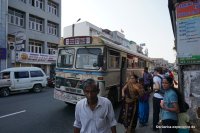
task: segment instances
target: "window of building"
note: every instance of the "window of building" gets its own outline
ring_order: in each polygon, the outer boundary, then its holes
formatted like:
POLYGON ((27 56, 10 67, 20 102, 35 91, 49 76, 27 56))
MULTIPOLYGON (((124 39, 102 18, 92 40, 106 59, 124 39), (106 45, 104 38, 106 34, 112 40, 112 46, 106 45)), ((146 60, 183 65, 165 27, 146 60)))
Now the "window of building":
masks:
POLYGON ((112 50, 110 50, 109 53, 109 58, 108 56, 109 60, 108 67, 111 68, 119 68, 120 64, 120 53, 112 50))
POLYGON ((42 0, 29 0, 29 3, 33 6, 43 10, 44 8, 44 1, 42 0))
POLYGON ((26 0, 20 0, 21 2, 26 3, 26 0))
POLYGON ((22 12, 11 8, 9 8, 8 11, 8 23, 16 25, 22 27, 24 27, 25 17, 25 13, 22 12))
POLYGON ((51 1, 48 1, 48 12, 58 16, 58 4, 55 3, 51 1))
POLYGON ((57 53, 57 49, 58 45, 53 43, 47 43, 48 49, 48 54, 56 54, 57 53))
POLYGON ((52 22, 48 22, 48 28, 46 29, 48 29, 47 33, 53 35, 58 35, 58 25, 52 22))
POLYGON ((29 52, 38 53, 42 53, 42 52, 43 48, 42 50, 43 44, 43 42, 34 40, 29 40, 29 52))
POLYGON ((33 16, 29 16, 29 29, 38 31, 42 32, 44 28, 43 27, 43 20, 40 18, 33 16))

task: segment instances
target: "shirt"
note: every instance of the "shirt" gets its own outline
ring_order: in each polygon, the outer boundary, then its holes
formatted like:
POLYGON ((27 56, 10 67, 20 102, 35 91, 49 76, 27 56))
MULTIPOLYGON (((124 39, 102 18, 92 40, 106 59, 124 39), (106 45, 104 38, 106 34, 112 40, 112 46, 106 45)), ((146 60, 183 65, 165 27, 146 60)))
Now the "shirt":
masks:
POLYGON ((183 113, 179 113, 178 116, 178 126, 187 126, 187 122, 189 122, 189 117, 187 113, 185 112, 183 113))
MULTIPOLYGON (((158 77, 158 76, 154 76, 153 78, 153 82, 156 83, 158 83, 160 88, 161 88, 161 83, 162 85, 161 80, 162 79, 158 77)), ((163 96, 158 93, 154 93, 154 95, 153 96, 160 99, 163 99, 163 96)), ((159 76, 163 77, 162 75, 158 74, 159 76)))
POLYGON ((144 81, 144 85, 150 85, 150 80, 151 76, 150 73, 144 72, 143 77, 144 81))
POLYGON ((111 133, 111 127, 116 126, 117 124, 114 113, 113 108, 111 103, 107 98, 101 97, 98 96, 98 102, 96 108, 92 111, 89 106, 87 102, 87 99, 85 98, 79 101, 76 106, 75 114, 75 118, 74 127, 81 128, 80 133, 111 133))
MULTIPOLYGON (((178 97, 175 91, 171 89, 167 90, 166 89, 163 100, 164 102, 164 106, 169 107, 167 108, 171 108, 173 107, 173 103, 176 103, 174 102, 178 103, 178 97)), ((173 120, 177 120, 177 113, 175 112, 171 112, 164 109, 162 111, 162 120, 171 119, 173 120)))

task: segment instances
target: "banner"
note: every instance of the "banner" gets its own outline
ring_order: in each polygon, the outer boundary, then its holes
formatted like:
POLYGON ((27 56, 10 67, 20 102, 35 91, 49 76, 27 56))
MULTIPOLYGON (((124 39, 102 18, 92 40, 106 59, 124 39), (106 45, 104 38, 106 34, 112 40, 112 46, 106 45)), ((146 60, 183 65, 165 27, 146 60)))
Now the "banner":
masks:
POLYGON ((57 57, 56 55, 42 54, 38 53, 24 52, 18 52, 18 57, 17 55, 16 61, 26 63, 41 64, 49 64, 56 63, 56 59, 57 57))
POLYGON ((176 6, 176 15, 177 21, 176 19, 177 29, 177 55, 180 64, 199 64, 200 62, 200 57, 199 59, 200 53, 200 9, 200 0, 198 0, 194 2, 190 1, 188 1, 180 3, 176 6))

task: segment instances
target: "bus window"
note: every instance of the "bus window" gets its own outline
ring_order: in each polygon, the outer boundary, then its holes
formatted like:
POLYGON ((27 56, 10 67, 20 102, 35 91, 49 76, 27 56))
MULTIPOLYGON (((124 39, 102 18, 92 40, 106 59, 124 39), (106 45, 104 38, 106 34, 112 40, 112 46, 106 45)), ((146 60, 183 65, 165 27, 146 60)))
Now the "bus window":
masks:
POLYGON ((76 67, 76 68, 87 69, 99 69, 99 67, 94 65, 97 64, 98 55, 102 53, 102 52, 100 48, 79 48, 77 51, 76 67))
POLYGON ((120 60, 120 54, 121 53, 110 50, 109 52, 109 56, 108 59, 109 57, 108 62, 109 60, 108 64, 109 68, 119 68, 120 60))
POLYGON ((60 50, 58 57, 58 62, 57 60, 58 64, 57 62, 58 67, 72 68, 73 67, 74 53, 74 49, 64 49, 60 50))

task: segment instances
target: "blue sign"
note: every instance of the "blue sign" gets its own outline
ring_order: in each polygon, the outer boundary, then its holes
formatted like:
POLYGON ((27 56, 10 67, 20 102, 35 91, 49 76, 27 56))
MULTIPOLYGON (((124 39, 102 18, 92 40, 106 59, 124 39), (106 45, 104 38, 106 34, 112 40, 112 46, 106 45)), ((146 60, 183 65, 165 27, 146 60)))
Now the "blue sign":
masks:
POLYGON ((6 48, 0 48, 0 59, 6 59, 6 48))

